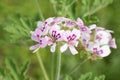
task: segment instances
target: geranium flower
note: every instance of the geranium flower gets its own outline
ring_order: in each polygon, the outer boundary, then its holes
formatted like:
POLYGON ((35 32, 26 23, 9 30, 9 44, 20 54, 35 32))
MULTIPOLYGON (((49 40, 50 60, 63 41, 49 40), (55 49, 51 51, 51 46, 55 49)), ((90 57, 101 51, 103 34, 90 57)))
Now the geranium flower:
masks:
POLYGON ((105 45, 101 46, 98 44, 93 42, 89 42, 87 45, 86 50, 92 53, 93 54, 97 54, 98 56, 105 57, 109 55, 111 53, 109 45, 105 45))
POLYGON ((37 23, 37 28, 39 31, 40 35, 46 35, 48 32, 51 26, 49 25, 53 22, 53 18, 49 18, 47 19, 43 22, 39 21, 37 23))
POLYGON ((115 40, 115 38, 114 38, 111 40, 110 41, 108 45, 111 47, 116 49, 117 47, 115 40))
POLYGON ((99 43, 101 45, 108 44, 112 38, 111 34, 109 32, 105 31, 97 31, 95 37, 95 42, 99 43))
POLYGON ((60 26, 56 25, 54 25, 50 30, 49 32, 50 36, 51 37, 47 37, 48 39, 48 45, 51 45, 51 50, 50 48, 51 52, 55 52, 56 48, 56 43, 60 41, 62 41, 63 38, 62 37, 64 31, 62 30, 60 30, 60 26))
POLYGON ((34 50, 33 53, 34 53, 40 48, 45 48, 47 45, 47 41, 46 37, 44 38, 39 38, 34 41, 38 42, 34 45, 30 47, 30 50, 34 50))
POLYGON ((78 43, 78 41, 77 41, 80 37, 80 31, 76 29, 71 30, 73 31, 66 30, 68 31, 64 32, 63 38, 66 43, 62 46, 61 45, 60 51, 62 52, 66 51, 69 46, 69 48, 70 50, 73 55, 77 54, 79 52, 74 48, 77 47, 78 43))
POLYGON ((34 50, 35 53, 39 48, 45 48, 47 45, 51 47, 50 50, 51 52, 55 52, 57 44, 59 43, 64 44, 62 43, 66 43, 60 47, 60 51, 63 53, 64 52, 69 48, 72 54, 74 55, 78 53, 78 52, 75 47, 79 47, 78 46, 82 47, 87 51, 93 54, 97 54, 98 56, 105 57, 109 55, 111 53, 110 48, 117 48, 116 41, 115 43, 115 38, 112 38, 111 32, 112 33, 114 32, 110 30, 106 30, 106 29, 101 27, 97 27, 96 24, 93 24, 89 26, 88 27, 84 25, 83 21, 79 18, 75 21, 68 18, 62 17, 51 17, 42 22, 43 21, 38 21, 37 24, 37 29, 36 27, 35 31, 31 31, 31 39, 37 43, 35 45, 30 47, 30 50, 34 50), (79 42, 79 46, 78 44, 79 42))
POLYGON ((100 47, 98 51, 97 52, 98 55, 102 57, 106 57, 107 56, 111 53, 110 48, 108 45, 103 45, 105 46, 100 47))

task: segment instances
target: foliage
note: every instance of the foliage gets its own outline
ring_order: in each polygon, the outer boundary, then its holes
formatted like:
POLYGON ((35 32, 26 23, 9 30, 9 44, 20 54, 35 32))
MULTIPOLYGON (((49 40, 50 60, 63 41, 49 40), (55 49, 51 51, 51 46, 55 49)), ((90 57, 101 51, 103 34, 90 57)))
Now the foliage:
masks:
MULTIPOLYGON (((84 17, 83 18, 86 23, 95 23, 99 21, 100 20, 96 17, 98 16, 92 16, 92 14, 96 13, 98 11, 102 8, 106 7, 108 4, 112 3, 112 0, 83 0, 81 1, 82 5, 80 6, 79 5, 79 4, 76 5, 77 2, 80 2, 76 0, 50 0, 53 5, 54 10, 57 16, 60 16, 58 15, 62 16, 69 17, 73 19, 80 16, 80 17, 84 17), (82 9, 76 10, 76 7, 78 6, 80 7, 82 6, 82 9), (76 15, 77 13, 81 14, 83 15, 76 15), (77 11, 82 11, 80 12, 77 11)), ((9 16, 9 21, 11 21, 5 24, 4 30, 8 32, 9 36, 6 37, 7 42, 13 43, 14 41, 14 43, 19 42, 22 40, 28 41, 30 36, 30 31, 34 29, 36 24, 34 23, 35 21, 36 20, 24 17, 19 17, 11 16, 10 18, 9 16)), ((38 14, 42 15, 41 12, 38 14)), ((39 4, 38 2, 37 5, 39 5, 39 4)), ((41 6, 37 6, 39 7, 41 6)))
MULTIPOLYGON (((95 76, 94 77, 93 73, 89 72, 85 74, 82 74, 78 80, 105 80, 105 75, 95 76)), ((67 74, 64 80, 74 80, 69 76, 67 74)))
POLYGON ((27 71, 29 67, 30 63, 29 61, 25 61, 25 62, 21 68, 22 69, 17 69, 20 67, 16 66, 19 64, 17 64, 11 59, 6 59, 5 62, 6 68, 0 68, 0 80, 32 80, 30 78, 26 76, 27 71))
MULTIPOLYGON (((117 40, 118 48, 117 50, 112 50, 112 54, 108 57, 103 59, 103 60, 95 62, 91 62, 84 64, 86 65, 80 68, 80 72, 73 74, 73 77, 77 75, 77 79, 78 78, 80 74, 87 72, 93 72, 97 75, 102 74, 100 73, 105 74, 106 78, 106 80, 120 80, 120 76, 119 78, 120 73, 120 69, 119 67, 120 63, 119 59, 120 57, 119 53, 120 51, 119 47, 120 41, 119 33, 120 35, 120 19, 119 21, 120 15, 120 10, 118 9, 120 6, 120 0, 38 0, 40 5, 41 10, 45 19, 46 18, 53 16, 61 16, 68 17, 72 19, 76 19, 78 17, 82 17, 80 18, 84 19, 85 24, 96 23, 102 25, 100 26, 105 26, 109 29, 113 30, 115 34, 114 35, 117 40), (55 8, 57 11, 56 13, 54 10, 55 8), (68 7, 67 8, 67 9, 64 8, 68 7)), ((32 59, 32 69, 30 70, 29 70, 33 79, 34 80, 38 80, 38 78, 43 79, 41 75, 43 74, 37 68, 33 68, 34 66, 37 67, 38 64, 34 55, 29 51, 28 52, 28 48, 24 45, 19 46, 17 43, 22 44, 22 41, 26 43, 30 46, 27 42, 30 41, 30 32, 32 29, 33 31, 36 26, 36 21, 38 21, 39 20, 38 9, 34 3, 34 0, 19 0, 21 1, 13 0, 0 0, 0 50, 0 63, 4 62, 3 61, 2 59, 6 58, 6 56, 13 56, 15 60, 16 59, 20 56, 23 60, 23 61, 28 57, 32 59), (11 46, 14 42, 17 46, 11 46), (10 46, 4 44, 10 44, 8 43, 13 43, 10 46), (19 17, 15 15, 20 15, 19 17)), ((68 54, 63 54, 62 59, 62 64, 63 62, 62 69, 62 74, 65 74, 67 70, 71 69, 75 64, 79 63, 79 59, 82 57, 79 55, 72 57, 68 54)), ((3 69, 1 66, 0 71, 0 80, 13 80, 13 75, 14 73, 9 73, 10 70, 3 65, 3 69)), ((43 54, 45 53, 49 53, 49 49, 44 49, 46 50, 41 50, 42 56, 43 61, 44 61, 48 71, 50 73, 49 69, 50 65, 50 59, 49 54, 43 54)), ((17 71, 16 74, 21 76, 20 72, 26 74, 26 70, 24 73, 24 67, 23 70, 18 71, 19 66, 15 66, 17 67, 17 71)), ((69 76, 68 76, 67 80, 71 80, 73 79, 69 76)), ((99 78, 93 78, 93 79, 97 80, 99 78)), ((22 60, 21 62, 17 62, 19 63, 23 63, 22 60)), ((13 71, 14 72, 14 68, 13 71)))

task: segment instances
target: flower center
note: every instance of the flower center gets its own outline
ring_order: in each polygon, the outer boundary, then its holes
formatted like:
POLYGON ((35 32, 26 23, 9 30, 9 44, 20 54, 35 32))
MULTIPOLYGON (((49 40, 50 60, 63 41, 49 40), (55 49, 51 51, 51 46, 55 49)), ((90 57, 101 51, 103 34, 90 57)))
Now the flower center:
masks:
POLYGON ((53 42, 54 42, 60 38, 61 38, 61 37, 60 33, 57 33, 54 29, 52 32, 52 36, 53 40, 52 38, 53 42))
POLYGON ((76 37, 76 35, 74 34, 71 36, 70 34, 67 38, 67 40, 70 41, 74 40, 76 37))
POLYGON ((39 44, 42 45, 42 40, 41 41, 40 39, 39 44))
POLYGON ((99 42, 102 38, 101 39, 102 35, 102 34, 98 35, 97 34, 96 38, 99 42))

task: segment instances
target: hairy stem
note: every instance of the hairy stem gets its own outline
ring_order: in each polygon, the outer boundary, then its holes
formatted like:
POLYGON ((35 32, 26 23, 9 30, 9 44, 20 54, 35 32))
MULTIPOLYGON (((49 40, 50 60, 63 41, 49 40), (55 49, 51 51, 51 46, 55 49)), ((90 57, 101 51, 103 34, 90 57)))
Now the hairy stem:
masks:
POLYGON ((61 54, 62 53, 58 52, 58 58, 57 71, 56 80, 60 80, 60 76, 61 64, 61 54))
POLYGON ((90 57, 88 57, 88 58, 83 61, 84 62, 79 63, 68 72, 69 75, 73 74, 79 67, 90 59, 92 58, 90 57))
POLYGON ((52 54, 51 55, 51 60, 52 58, 51 65, 51 80, 54 80, 54 65, 55 53, 54 53, 52 54))
POLYGON ((41 56, 40 57, 38 50, 36 54, 37 56, 37 60, 38 58, 39 64, 40 66, 42 71, 45 78, 45 80, 49 80, 49 78, 46 71, 42 61, 41 56))

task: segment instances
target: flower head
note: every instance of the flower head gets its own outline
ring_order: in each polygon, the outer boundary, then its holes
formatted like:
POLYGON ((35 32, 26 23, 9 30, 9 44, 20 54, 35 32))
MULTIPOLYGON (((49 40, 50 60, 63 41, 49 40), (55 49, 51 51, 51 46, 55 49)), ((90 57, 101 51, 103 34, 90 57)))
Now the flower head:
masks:
POLYGON ((78 39, 80 38, 80 31, 76 29, 74 29, 71 31, 67 30, 64 34, 63 36, 65 36, 63 38, 65 42, 65 43, 60 49, 61 52, 67 51, 65 50, 69 47, 70 50, 73 55, 78 53, 79 52, 75 49, 74 45, 75 46, 77 47, 78 43, 78 39))
MULTIPOLYGON (((97 55, 101 57, 105 57, 109 55, 111 52, 110 48, 117 48, 116 42, 114 37, 113 39, 111 33, 113 33, 113 31, 109 30, 104 29, 106 28, 98 27, 94 24, 91 25, 87 27, 83 22, 82 19, 78 18, 77 21, 72 20, 67 18, 61 17, 51 17, 42 22, 43 21, 38 21, 37 24, 37 29, 36 27, 35 31, 31 31, 31 38, 36 44, 30 47, 30 50, 34 50, 35 53, 39 48, 45 48, 46 46, 50 46, 50 50, 51 52, 55 52, 57 44, 60 43, 60 45, 63 45, 60 48, 60 50, 62 53, 66 51, 69 47, 69 49, 73 55, 77 54, 78 53, 78 49, 75 48, 77 47, 83 47, 84 49, 92 54, 93 54, 97 55)), ((79 49, 81 50, 83 48, 79 49)))

